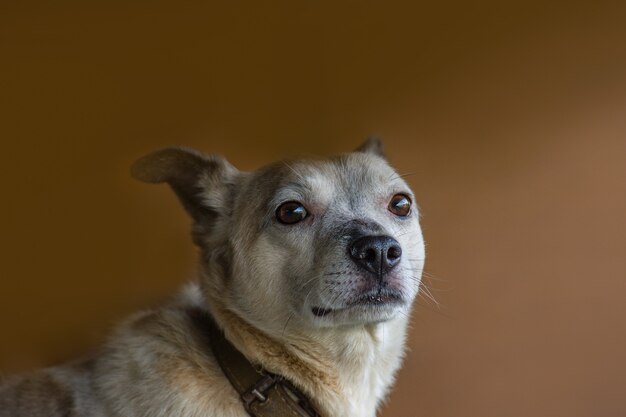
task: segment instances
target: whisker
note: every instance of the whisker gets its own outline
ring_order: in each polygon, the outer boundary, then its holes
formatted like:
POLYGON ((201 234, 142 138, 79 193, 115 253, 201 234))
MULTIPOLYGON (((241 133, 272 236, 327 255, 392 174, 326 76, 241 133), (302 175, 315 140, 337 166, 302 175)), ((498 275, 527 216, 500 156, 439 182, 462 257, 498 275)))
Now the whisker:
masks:
POLYGON ((283 160, 282 163, 287 167, 297 176, 300 181, 305 182, 305 178, 292 167, 287 161, 283 160))
POLYGON ((399 179, 403 179, 404 178, 416 174, 413 172, 408 172, 402 174, 396 173, 392 174, 389 178, 388 181, 393 182, 391 181, 395 181, 399 179))
MULTIPOLYGON (((416 303, 418 307, 427 309, 428 310, 448 319, 453 319, 453 317, 449 315, 438 309, 435 309, 431 306, 427 304, 423 304, 419 302, 421 300, 417 299, 416 299, 415 303, 416 303)), ((416 308, 416 312, 419 311, 416 308)))
POLYGON ((285 331, 292 317, 294 316, 295 312, 292 312, 289 316, 285 323, 285 324, 282 331, 281 336, 284 336, 285 331))
POLYGON ((438 301, 435 298, 428 287, 429 286, 423 285, 422 284, 420 290, 418 294, 424 295, 428 298, 427 299, 431 301, 435 304, 438 309, 440 309, 440 305, 438 301))
POLYGON ((305 283, 301 285, 300 289, 304 289, 306 285, 307 285, 311 282, 317 278, 319 277, 315 276, 313 277, 305 282, 305 283))

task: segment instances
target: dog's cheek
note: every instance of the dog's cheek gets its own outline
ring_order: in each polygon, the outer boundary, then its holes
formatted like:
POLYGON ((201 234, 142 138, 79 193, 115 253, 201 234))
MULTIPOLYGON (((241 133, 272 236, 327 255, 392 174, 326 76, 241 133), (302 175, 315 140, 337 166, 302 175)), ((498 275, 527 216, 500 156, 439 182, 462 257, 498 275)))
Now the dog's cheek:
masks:
POLYGON ((237 295, 237 299, 241 300, 242 308, 263 321, 269 322, 276 319, 277 315, 281 314, 282 303, 276 303, 275 301, 286 297, 284 279, 282 272, 287 259, 285 252, 261 235, 245 254, 240 253, 233 265, 233 279, 231 293, 237 295))
POLYGON ((407 282, 412 289, 417 293, 425 261, 425 246, 420 225, 417 221, 411 227, 411 231, 402 235, 400 241, 404 253, 403 268, 406 270, 402 273, 407 277, 407 282))

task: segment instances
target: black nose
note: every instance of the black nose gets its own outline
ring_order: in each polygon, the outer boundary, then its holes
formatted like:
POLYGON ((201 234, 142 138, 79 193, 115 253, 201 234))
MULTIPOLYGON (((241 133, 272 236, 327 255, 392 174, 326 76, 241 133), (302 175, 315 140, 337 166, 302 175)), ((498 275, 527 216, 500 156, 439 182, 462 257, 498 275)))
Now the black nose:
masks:
POLYGON ((390 236, 365 236, 356 240, 349 246, 348 251, 353 260, 361 267, 381 278, 392 269, 400 262, 402 251, 398 242, 390 236))

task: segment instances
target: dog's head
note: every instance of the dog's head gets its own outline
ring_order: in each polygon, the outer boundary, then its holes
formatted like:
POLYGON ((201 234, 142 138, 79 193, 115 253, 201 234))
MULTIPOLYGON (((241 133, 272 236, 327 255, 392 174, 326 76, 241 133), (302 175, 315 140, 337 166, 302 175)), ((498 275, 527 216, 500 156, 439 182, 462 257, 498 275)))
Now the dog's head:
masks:
POLYGON ((194 240, 202 252, 203 283, 213 302, 219 302, 255 326, 272 334, 286 331, 284 326, 329 327, 382 322, 407 313, 417 293, 424 262, 424 247, 415 197, 407 184, 383 157, 379 140, 368 140, 354 152, 323 160, 298 160, 275 163, 253 172, 240 172, 221 157, 209 156, 185 148, 168 148, 143 157, 133 167, 134 176, 146 182, 168 182, 194 220, 194 240))

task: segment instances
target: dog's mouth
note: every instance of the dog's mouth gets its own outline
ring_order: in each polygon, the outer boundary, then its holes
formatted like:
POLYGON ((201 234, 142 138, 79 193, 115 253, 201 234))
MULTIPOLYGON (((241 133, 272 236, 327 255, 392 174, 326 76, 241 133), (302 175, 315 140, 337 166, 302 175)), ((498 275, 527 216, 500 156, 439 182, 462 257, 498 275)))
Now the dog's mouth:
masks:
POLYGON ((311 310, 316 317, 325 317, 332 313, 349 309, 355 307, 375 307, 401 304, 404 302, 404 298, 401 292, 397 290, 388 289, 380 290, 365 293, 348 302, 345 306, 337 309, 322 307, 313 307, 311 310))
POLYGON ((313 307, 312 309, 312 313, 317 317, 323 317, 327 315, 333 311, 333 309, 317 307, 313 307))

